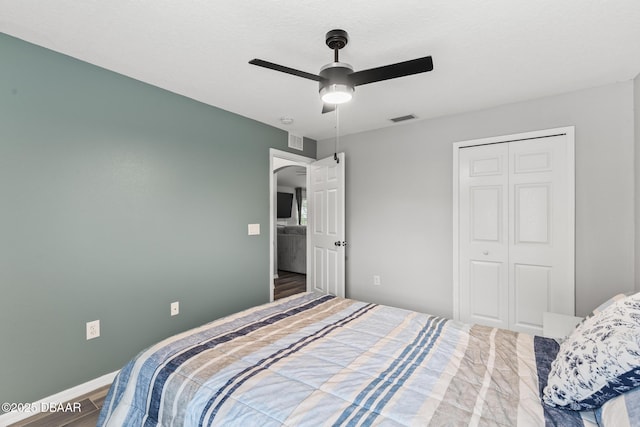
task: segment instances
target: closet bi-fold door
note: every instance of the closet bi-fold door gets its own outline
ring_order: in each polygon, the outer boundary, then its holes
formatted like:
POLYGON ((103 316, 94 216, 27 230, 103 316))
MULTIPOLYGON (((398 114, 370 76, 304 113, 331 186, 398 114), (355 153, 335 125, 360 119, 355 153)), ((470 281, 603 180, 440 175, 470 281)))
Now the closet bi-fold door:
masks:
POLYGON ((461 148, 459 154, 459 303, 461 320, 536 334, 542 334, 542 313, 546 311, 567 314, 574 314, 573 256, 572 209, 573 195, 570 185, 566 135, 461 148))
POLYGON ((508 229, 509 206, 508 199, 508 144, 493 144, 461 149, 459 157, 460 165, 459 169, 460 253, 460 305, 461 321, 483 324, 488 326, 509 328, 508 250, 508 229))
POLYGON ((572 216, 573 193, 569 187, 569 172, 567 156, 567 135, 559 135, 543 138, 509 143, 509 236, 510 329, 533 334, 542 335, 542 312, 551 312, 574 315, 575 305, 573 273, 574 266, 573 256, 569 256, 573 250, 572 216))

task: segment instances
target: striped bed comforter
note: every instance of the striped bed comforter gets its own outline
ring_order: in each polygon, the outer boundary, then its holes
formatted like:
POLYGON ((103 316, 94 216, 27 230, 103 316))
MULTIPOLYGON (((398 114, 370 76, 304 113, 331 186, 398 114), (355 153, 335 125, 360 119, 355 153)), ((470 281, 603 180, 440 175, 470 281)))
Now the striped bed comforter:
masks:
POLYGON ((105 401, 97 426, 208 426, 213 425, 264 426, 373 425, 406 426, 410 425, 567 426, 591 425, 592 413, 571 412, 542 406, 539 396, 558 345, 554 340, 458 322, 410 311, 334 297, 307 293, 247 310, 170 338, 142 352, 119 372, 105 401))

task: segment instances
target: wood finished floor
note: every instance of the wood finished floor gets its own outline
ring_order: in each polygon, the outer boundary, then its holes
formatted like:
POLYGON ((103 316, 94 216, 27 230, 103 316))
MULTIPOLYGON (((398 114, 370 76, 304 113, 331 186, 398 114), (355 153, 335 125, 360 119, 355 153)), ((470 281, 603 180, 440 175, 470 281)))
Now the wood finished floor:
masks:
POLYGON ((72 400, 67 403, 80 403, 80 410, 76 412, 63 412, 41 413, 26 419, 10 425, 7 427, 95 427, 97 423, 98 417, 104 401, 109 389, 110 385, 99 388, 91 392, 72 400))
POLYGON ((278 278, 274 282, 274 300, 283 298, 306 291, 306 275, 286 271, 278 270, 278 278))
MULTIPOLYGON (((107 385, 77 398, 72 400, 70 403, 80 402, 81 410, 77 412, 64 412, 42 413, 10 425, 7 427, 95 427, 97 423, 98 417, 110 385, 107 385)), ((278 271, 278 277, 274 283, 274 299, 281 299, 299 293, 306 291, 306 275, 284 271, 278 271)))

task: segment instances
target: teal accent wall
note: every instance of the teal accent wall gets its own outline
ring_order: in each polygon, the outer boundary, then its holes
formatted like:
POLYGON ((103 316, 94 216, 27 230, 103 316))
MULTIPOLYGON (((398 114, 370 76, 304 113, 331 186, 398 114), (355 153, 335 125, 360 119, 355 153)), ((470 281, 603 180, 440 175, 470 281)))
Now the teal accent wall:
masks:
MULTIPOLYGON (((0 36, 0 323, 0 402, 25 402, 37 400, 117 370, 140 351, 155 342, 176 333, 248 307, 268 301, 269 243, 269 147, 288 150, 285 131, 218 109, 2 34, 0 36), (85 322, 100 319, 101 338, 85 341, 85 322), (247 224, 259 222, 263 233, 258 236, 247 236, 247 224), (179 300, 181 313, 175 317, 168 315, 170 302, 179 300)), ((315 158, 315 142, 306 140, 304 155, 315 158)))

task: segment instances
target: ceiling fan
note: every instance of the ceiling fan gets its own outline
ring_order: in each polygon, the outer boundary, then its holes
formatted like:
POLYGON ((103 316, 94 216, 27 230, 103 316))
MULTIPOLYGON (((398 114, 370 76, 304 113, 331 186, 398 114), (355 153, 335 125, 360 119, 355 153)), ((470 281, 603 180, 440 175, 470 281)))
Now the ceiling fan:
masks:
POLYGON ((433 62, 431 56, 424 57, 393 64, 355 72, 351 65, 339 62, 338 52, 347 45, 349 39, 347 31, 339 29, 333 29, 326 34, 326 45, 334 51, 334 61, 322 67, 318 75, 309 73, 263 60, 259 59, 253 59, 248 63, 255 65, 290 74, 319 82, 319 91, 324 104, 322 113, 333 111, 336 105, 347 102, 352 98, 355 86, 363 85, 380 81, 401 77, 433 70, 433 62))

